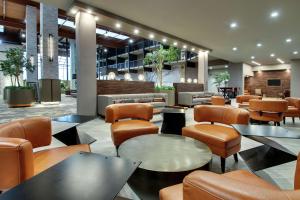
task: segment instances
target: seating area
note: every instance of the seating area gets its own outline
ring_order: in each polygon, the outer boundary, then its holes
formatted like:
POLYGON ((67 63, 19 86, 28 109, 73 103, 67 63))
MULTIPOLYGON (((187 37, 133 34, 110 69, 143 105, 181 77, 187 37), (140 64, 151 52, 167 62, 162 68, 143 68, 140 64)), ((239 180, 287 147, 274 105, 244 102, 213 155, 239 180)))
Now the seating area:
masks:
POLYGON ((187 0, 183 1, 165 0, 142 1, 138 0, 123 1, 53 0, 2 0, 0 4, 0 103, 0 200, 213 200, 300 200, 300 50, 299 1, 242 0, 236 1, 187 0))

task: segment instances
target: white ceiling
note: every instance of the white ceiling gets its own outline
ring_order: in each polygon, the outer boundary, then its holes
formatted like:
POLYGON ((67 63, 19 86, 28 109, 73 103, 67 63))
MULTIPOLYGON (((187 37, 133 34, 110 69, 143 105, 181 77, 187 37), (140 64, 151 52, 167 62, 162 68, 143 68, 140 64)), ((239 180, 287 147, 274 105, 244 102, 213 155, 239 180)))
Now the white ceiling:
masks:
MULTIPOLYGON (((82 0, 82 2, 107 10, 116 14, 162 31, 166 32, 184 39, 212 49, 211 55, 220 58, 235 62, 246 62, 251 64, 251 56, 256 56, 255 61, 265 64, 278 64, 276 58, 278 57, 287 62, 291 59, 300 58, 300 28, 299 22, 300 16, 300 0, 82 0), (276 9, 280 14, 278 18, 274 19, 270 18, 270 13, 276 9), (229 24, 234 21, 240 25, 234 30, 230 29, 229 24), (293 42, 289 43, 284 42, 286 38, 292 38, 293 42), (258 48, 255 46, 258 42, 263 43, 262 47, 258 48), (276 53, 275 59, 270 57, 270 53, 276 53), (234 46, 238 47, 238 51, 231 51, 234 46), (296 49, 299 53, 298 55, 292 55, 296 49)), ((47 0, 46 3, 52 3, 58 7, 66 9, 72 2, 72 0, 63 1, 59 0, 47 0)))

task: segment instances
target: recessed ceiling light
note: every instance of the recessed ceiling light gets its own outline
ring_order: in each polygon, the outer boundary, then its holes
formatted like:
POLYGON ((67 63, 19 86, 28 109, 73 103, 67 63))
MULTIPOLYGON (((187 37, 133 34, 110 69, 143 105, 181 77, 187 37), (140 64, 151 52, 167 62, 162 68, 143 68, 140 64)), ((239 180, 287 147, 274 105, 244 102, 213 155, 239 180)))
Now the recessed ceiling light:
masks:
POLYGON ((225 68, 228 68, 228 65, 225 65, 225 68))
POLYGON ((298 54, 298 51, 294 51, 293 54, 296 55, 298 54))
POLYGON ((183 48, 186 49, 187 47, 187 45, 183 45, 183 48))
POLYGON ((257 43, 256 45, 257 47, 261 47, 263 45, 261 43, 257 43))
POLYGON ((190 49, 193 51, 195 51, 195 48, 190 49))
POLYGON ((21 35, 22 38, 25 38, 26 36, 25 32, 24 34, 23 32, 21 35))
POLYGON ((105 47, 104 52, 107 52, 107 49, 105 47))
POLYGON ((237 47, 233 47, 232 49, 233 51, 237 51, 237 47))
POLYGON ((235 22, 233 22, 230 24, 230 28, 234 29, 235 28, 239 25, 235 22))
POLYGON ((134 42, 133 39, 129 39, 129 43, 133 43, 134 42))
POLYGON ((214 69, 212 68, 214 67, 209 67, 210 70, 214 69))
POLYGON ((92 12, 92 10, 91 9, 87 9, 87 13, 91 14, 92 12))
POLYGON ((163 43, 166 43, 167 41, 166 37, 165 39, 164 37, 162 40, 163 43))
POLYGON ((154 34, 149 34, 149 38, 152 39, 154 38, 154 34))
POLYGON ((251 56, 252 61, 254 58, 255 60, 255 56, 251 56))
POLYGON ((282 64, 286 63, 285 62, 279 58, 277 58, 277 61, 281 63, 282 64))
POLYGON ((291 38, 287 38, 286 41, 288 43, 292 42, 292 39, 291 38))
POLYGON ((279 12, 278 11, 275 11, 271 12, 270 16, 271 18, 275 18, 279 16, 279 12))
POLYGON ((98 18, 100 17, 96 16, 94 17, 95 21, 98 21, 100 19, 98 18))
POLYGON ((259 66, 262 64, 255 61, 251 61, 251 63, 252 63, 259 66))
POLYGON ((270 53, 270 57, 274 57, 275 55, 273 52, 271 55, 270 53))
POLYGON ((116 23, 115 26, 117 28, 121 28, 121 24, 120 23, 116 23))
POLYGON ((174 42, 173 45, 176 46, 177 46, 177 42, 174 42))
POLYGON ((71 8, 71 13, 74 14, 78 13, 77 12, 77 9, 73 8, 72 10, 71 8))
POLYGON ((140 30, 139 32, 139 29, 134 29, 134 34, 139 34, 140 30))

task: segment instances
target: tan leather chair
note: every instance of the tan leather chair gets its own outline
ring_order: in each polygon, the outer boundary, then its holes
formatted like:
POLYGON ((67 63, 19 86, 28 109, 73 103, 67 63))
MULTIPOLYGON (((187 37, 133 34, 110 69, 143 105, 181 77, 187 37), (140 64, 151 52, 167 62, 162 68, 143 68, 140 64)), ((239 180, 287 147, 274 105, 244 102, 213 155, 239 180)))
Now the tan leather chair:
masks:
POLYGON ((40 151, 33 153, 33 148, 41 147, 50 145, 52 137, 51 130, 51 119, 44 117, 35 117, 15 121, 14 121, 0 125, 0 191, 3 191, 13 187, 65 159, 75 153, 81 151, 91 152, 90 151, 89 145, 78 145, 55 148, 40 151))
POLYGON ((225 103, 225 98, 221 96, 212 96, 211 99, 211 104, 214 105, 223 105, 224 107, 225 103))
POLYGON ((295 117, 300 117, 300 98, 288 97, 284 99, 288 102, 288 108, 287 112, 284 113, 284 117, 283 121, 285 124, 285 118, 288 117, 292 117, 293 123, 295 123, 295 117))
POLYGON ((141 135, 148 134, 153 134, 158 133, 159 127, 148 121, 153 118, 153 108, 151 104, 143 103, 128 103, 124 104, 113 104, 106 107, 106 122, 111 123, 111 133, 114 144, 118 149, 119 145, 128 139, 141 135), (125 118, 127 120, 121 120, 125 118))
POLYGON ((231 200, 300 200, 300 153, 298 157, 297 165, 294 182, 294 191, 290 190, 282 190, 276 186, 269 183, 249 172, 245 170, 239 170, 227 173, 221 175, 206 171, 197 171, 193 172, 184 178, 183 183, 162 189, 159 193, 160 200, 231 200))
POLYGON ((182 135, 196 139, 205 143, 209 146, 213 153, 221 157, 221 168, 223 173, 225 170, 225 159, 230 156, 234 155, 235 160, 238 161, 237 156, 237 152, 239 152, 241 145, 241 135, 230 126, 232 124, 248 124, 249 118, 249 113, 244 109, 230 107, 209 105, 200 105, 194 107, 194 120, 198 122, 209 122, 212 124, 203 123, 185 127, 182 130, 182 135), (213 124, 218 123, 220 124, 213 124))
POLYGON ((249 105, 250 119, 260 121, 268 122, 273 121, 275 125, 281 126, 280 125, 280 123, 283 119, 284 113, 287 112, 288 106, 288 102, 285 100, 259 100, 253 99, 249 101, 249 105))
POLYGON ((251 95, 240 95, 236 97, 236 102, 238 103, 238 107, 241 108, 248 108, 249 106, 249 101, 252 99, 262 99, 262 97, 261 96, 251 95))

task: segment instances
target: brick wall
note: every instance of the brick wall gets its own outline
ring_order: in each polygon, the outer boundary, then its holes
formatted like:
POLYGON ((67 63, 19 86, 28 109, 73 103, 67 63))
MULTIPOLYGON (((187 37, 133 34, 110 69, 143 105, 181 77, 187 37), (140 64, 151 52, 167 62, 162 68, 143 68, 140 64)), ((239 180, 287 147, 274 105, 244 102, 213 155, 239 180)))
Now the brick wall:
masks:
POLYGON ((279 93, 283 93, 285 89, 286 90, 290 90, 290 71, 288 70, 279 70, 277 71, 268 71, 254 72, 254 76, 252 77, 245 78, 245 90, 249 90, 251 94, 255 94, 255 89, 262 89, 263 94, 266 94, 267 97, 279 97, 279 93), (280 79, 281 81, 281 86, 268 86, 266 82, 270 79, 280 79))

